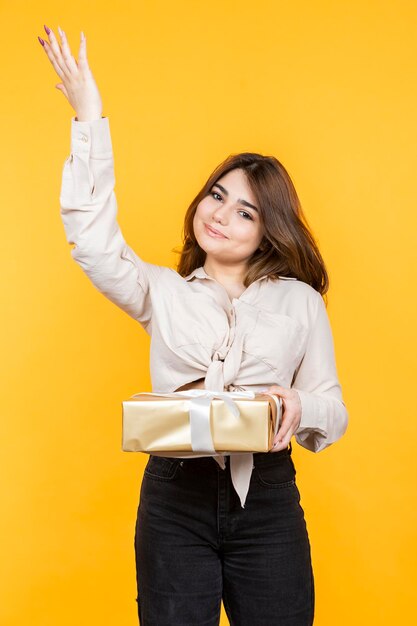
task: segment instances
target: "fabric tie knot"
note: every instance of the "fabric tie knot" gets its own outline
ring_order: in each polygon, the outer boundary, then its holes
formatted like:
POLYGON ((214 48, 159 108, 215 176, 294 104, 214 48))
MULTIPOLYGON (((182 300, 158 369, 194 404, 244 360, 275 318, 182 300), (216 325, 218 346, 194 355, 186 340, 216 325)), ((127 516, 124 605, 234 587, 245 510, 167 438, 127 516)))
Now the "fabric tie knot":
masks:
POLYGON ((223 391, 224 389, 224 359, 220 357, 220 355, 217 351, 213 356, 213 357, 208 367, 205 378, 205 389, 210 389, 214 390, 223 391))

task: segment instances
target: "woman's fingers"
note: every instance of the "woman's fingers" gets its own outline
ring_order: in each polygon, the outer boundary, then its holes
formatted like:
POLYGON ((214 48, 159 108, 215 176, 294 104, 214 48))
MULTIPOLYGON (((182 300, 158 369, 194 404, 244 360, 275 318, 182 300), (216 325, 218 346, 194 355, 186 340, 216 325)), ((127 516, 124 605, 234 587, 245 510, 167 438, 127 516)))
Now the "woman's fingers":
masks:
POLYGON ((69 45, 65 32, 58 26, 58 30, 61 37, 62 57, 66 64, 70 72, 72 73, 76 72, 78 68, 77 63, 72 54, 69 45))
POLYGON ((45 48, 49 48, 49 53, 48 55, 56 70, 59 66, 60 72, 59 74, 61 78, 66 77, 70 77, 70 72, 62 56, 61 50, 59 44, 55 35, 51 29, 45 26, 45 31, 47 32, 50 42, 45 41, 45 48), (53 62, 51 57, 55 60, 53 62))
POLYGON ((81 38, 79 50, 78 61, 79 68, 81 71, 85 71, 90 69, 88 64, 86 46, 86 40, 85 36, 83 32, 81 32, 81 38))
POLYGON ((267 391, 281 397, 283 411, 282 420, 277 433, 274 438, 274 444, 271 451, 274 452, 284 449, 287 447, 292 436, 297 429, 300 422, 301 414, 301 405, 299 396, 296 390, 292 389, 288 389, 277 385, 272 385, 267 391))
POLYGON ((283 409, 282 420, 277 432, 274 438, 273 443, 272 451, 277 451, 287 447, 289 441, 292 435, 288 436, 288 435, 292 425, 292 420, 291 416, 286 408, 283 403, 283 409))
POLYGON ((43 47, 44 49, 46 54, 51 62, 59 77, 63 80, 67 77, 66 76, 57 62, 53 51, 49 43, 45 39, 44 42, 43 47))
POLYGON ((69 101, 69 95, 66 89, 64 84, 62 83, 60 83, 54 86, 63 93, 69 101))
POLYGON ((276 452, 286 448, 291 440, 294 430, 294 423, 290 417, 285 417, 279 430, 275 437, 274 436, 273 446, 271 450, 272 452, 276 452))

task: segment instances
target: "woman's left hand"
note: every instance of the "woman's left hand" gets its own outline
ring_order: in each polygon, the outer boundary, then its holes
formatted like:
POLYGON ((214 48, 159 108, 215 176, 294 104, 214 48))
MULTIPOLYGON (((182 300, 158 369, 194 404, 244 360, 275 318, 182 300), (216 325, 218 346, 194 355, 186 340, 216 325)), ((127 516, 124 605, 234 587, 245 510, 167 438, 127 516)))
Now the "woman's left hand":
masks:
POLYGON ((294 389, 288 389, 277 385, 274 385, 264 390, 282 398, 282 421, 278 431, 274 439, 273 446, 269 452, 275 452, 287 448, 291 438, 299 426, 301 418, 301 402, 298 392, 294 389))

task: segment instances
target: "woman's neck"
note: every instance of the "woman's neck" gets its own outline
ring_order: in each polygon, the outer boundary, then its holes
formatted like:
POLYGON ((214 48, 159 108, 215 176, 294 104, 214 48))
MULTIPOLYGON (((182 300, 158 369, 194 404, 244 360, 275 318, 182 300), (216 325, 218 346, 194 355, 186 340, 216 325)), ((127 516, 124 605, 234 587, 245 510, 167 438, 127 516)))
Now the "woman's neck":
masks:
POLYGON ((203 266, 204 269, 209 276, 213 278, 226 287, 235 288, 243 287, 243 281, 247 271, 247 267, 243 263, 239 265, 232 265, 228 266, 223 264, 217 264, 206 260, 203 266))

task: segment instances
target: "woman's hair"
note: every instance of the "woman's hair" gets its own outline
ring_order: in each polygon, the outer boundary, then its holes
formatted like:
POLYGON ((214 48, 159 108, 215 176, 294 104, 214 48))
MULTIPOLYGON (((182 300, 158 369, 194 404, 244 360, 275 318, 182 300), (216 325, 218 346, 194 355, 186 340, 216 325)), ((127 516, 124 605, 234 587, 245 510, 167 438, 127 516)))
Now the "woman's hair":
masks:
POLYGON ((201 190, 188 207, 184 220, 182 249, 177 251, 180 255, 177 271, 182 277, 186 276, 199 266, 204 265, 206 253, 199 245, 194 235, 193 220, 199 202, 210 193, 213 185, 223 176, 233 169, 239 168, 243 170, 256 201, 264 234, 262 242, 249 261, 246 275, 243 282, 246 288, 255 280, 266 275, 274 280, 281 276, 294 277, 309 284, 323 295, 328 291, 329 279, 323 259, 304 215, 294 186, 288 173, 284 167, 275 157, 246 152, 230 155, 214 170, 201 190))

